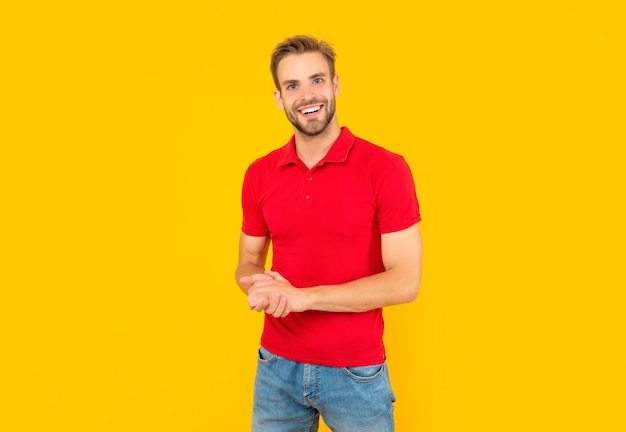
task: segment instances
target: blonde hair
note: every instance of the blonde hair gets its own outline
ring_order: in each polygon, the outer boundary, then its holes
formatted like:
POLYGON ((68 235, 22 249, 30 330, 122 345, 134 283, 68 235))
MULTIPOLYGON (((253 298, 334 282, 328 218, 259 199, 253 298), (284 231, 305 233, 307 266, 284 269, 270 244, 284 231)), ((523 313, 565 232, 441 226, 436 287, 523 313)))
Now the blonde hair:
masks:
POLYGON ((278 65, 282 59, 291 54, 299 54, 307 52, 318 52, 322 54, 328 63, 331 77, 334 78, 335 72, 335 58, 336 54, 330 44, 312 37, 303 35, 297 35, 289 38, 277 45, 272 53, 270 67, 271 72, 276 88, 280 91, 280 85, 278 81, 277 72, 278 65))

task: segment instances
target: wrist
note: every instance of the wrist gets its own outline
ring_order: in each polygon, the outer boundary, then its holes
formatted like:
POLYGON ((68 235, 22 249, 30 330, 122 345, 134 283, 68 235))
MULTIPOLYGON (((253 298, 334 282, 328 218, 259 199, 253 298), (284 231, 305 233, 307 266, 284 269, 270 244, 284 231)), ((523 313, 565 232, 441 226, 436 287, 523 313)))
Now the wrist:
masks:
POLYGON ((303 310, 319 310, 320 299, 320 295, 321 287, 319 286, 310 287, 305 289, 305 294, 304 299, 303 310))

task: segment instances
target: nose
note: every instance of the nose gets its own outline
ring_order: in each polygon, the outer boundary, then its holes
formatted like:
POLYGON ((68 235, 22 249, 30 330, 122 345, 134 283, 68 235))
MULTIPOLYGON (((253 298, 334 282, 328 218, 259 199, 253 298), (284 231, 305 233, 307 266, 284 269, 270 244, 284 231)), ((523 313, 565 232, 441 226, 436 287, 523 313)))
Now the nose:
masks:
POLYGON ((315 94, 313 86, 310 84, 303 84, 300 89, 301 91, 300 96, 300 100, 308 100, 313 98, 315 94))

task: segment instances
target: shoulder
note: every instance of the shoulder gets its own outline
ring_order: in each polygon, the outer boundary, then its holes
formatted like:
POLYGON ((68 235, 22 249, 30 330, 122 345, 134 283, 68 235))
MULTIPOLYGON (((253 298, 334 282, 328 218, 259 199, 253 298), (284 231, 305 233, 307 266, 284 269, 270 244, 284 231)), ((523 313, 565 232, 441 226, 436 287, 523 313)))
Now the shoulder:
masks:
POLYGON ((355 154, 362 158, 365 158, 369 160, 372 167, 379 169, 386 169, 406 165, 406 162, 403 156, 371 142, 359 137, 355 137, 354 146, 355 154))
POLYGON ((286 147, 287 146, 283 146, 272 151, 258 158, 248 165, 247 172, 261 172, 271 168, 275 168, 279 163, 285 151, 286 147))

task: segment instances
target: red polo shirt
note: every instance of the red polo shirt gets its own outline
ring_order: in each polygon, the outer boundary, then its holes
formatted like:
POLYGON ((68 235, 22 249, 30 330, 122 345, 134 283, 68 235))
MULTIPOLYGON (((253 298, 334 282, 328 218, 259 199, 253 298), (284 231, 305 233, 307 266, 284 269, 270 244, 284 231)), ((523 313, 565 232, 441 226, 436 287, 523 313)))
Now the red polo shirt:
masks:
MULTIPOLYGON (((403 157, 356 137, 345 127, 327 154, 317 165, 310 169, 296 156, 294 136, 288 144, 255 161, 246 171, 242 195, 243 217, 242 231, 248 236, 270 236, 272 243, 272 269, 283 275, 293 286, 301 288, 319 285, 340 284, 384 271, 381 254, 381 234, 402 230, 411 226, 420 220, 419 207, 410 170, 403 157)), ((336 313, 317 311, 294 313, 278 319, 266 313, 261 344, 273 353, 295 361, 339 367, 372 365, 385 360, 382 308, 360 313, 336 313)))

